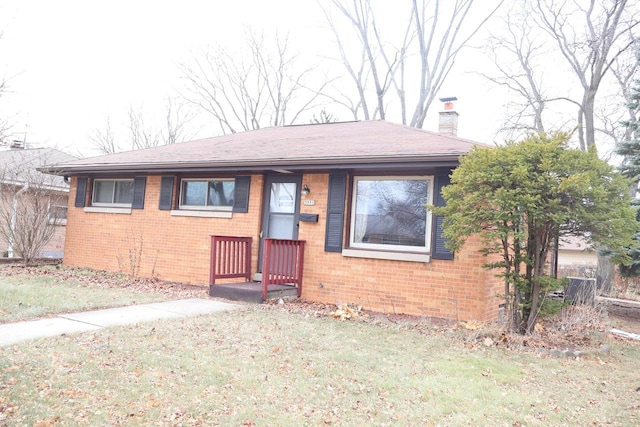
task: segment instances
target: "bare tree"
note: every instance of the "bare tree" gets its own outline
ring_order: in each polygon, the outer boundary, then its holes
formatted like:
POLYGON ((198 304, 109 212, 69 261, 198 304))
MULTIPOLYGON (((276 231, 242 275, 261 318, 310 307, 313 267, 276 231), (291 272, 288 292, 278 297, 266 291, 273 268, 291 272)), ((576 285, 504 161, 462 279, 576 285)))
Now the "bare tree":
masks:
MULTIPOLYGON (((7 144, 6 138, 9 130, 9 125, 6 117, 0 117, 0 144, 7 144)), ((0 80, 0 99, 4 95, 7 89, 6 83, 7 84, 6 80, 3 76, 0 80)), ((0 38, 1 40, 4 33, 0 32, 0 38)))
POLYGON ((638 63, 640 56, 638 48, 634 48, 633 53, 630 50, 627 55, 618 59, 611 69, 612 74, 615 78, 615 84, 616 91, 612 93, 605 93, 596 104, 594 115, 596 123, 596 131, 609 137, 612 142, 616 145, 629 140, 633 137, 633 130, 624 124, 628 122, 637 120, 638 111, 632 105, 627 102, 631 95, 632 87, 634 80, 637 80, 639 70, 638 63))
MULTIPOLYGON (((365 120, 378 117, 385 120, 385 107, 384 98, 391 84, 390 75, 395 72, 399 63, 395 54, 392 61, 383 49, 379 49, 382 42, 372 7, 369 0, 359 1, 354 0, 350 6, 338 0, 332 0, 333 4, 352 26, 361 44, 361 54, 356 58, 352 59, 346 49, 335 22, 329 10, 323 8, 327 20, 335 36, 341 59, 358 92, 359 100, 358 107, 362 110, 365 120), (375 111, 371 113, 366 93, 367 79, 370 75, 373 81, 375 94, 375 111), (378 56, 382 56, 384 62, 379 64, 378 56)), ((405 34, 409 33, 409 25, 405 34)))
POLYGON ((212 116, 224 134, 257 129, 263 126, 280 126, 294 123, 299 119, 301 114, 313 106, 328 82, 323 79, 315 87, 308 86, 316 67, 298 68, 299 55, 290 53, 287 38, 275 37, 275 45, 272 49, 265 41, 264 37, 248 31, 245 42, 245 50, 241 52, 231 52, 220 46, 209 48, 203 55, 194 57, 191 64, 182 64, 183 74, 189 89, 184 95, 186 99, 212 116))
POLYGON ((127 137, 119 141, 112 127, 111 120, 108 116, 103 127, 94 129, 90 139, 94 147, 102 154, 109 154, 127 150, 145 149, 184 141, 193 136, 188 125, 193 118, 193 113, 183 104, 179 103, 168 97, 165 104, 164 117, 160 120, 152 120, 151 126, 142 107, 136 109, 130 105, 128 112, 127 137))
POLYGON ((100 153, 105 154, 111 154, 120 151, 113 132, 111 125, 111 120, 107 116, 103 130, 98 128, 94 129, 92 134, 89 138, 91 141, 93 146, 98 149, 100 153))
MULTIPOLYGON (((579 83, 581 94, 579 99, 567 99, 577 106, 577 132, 581 150, 586 150, 596 145, 597 113, 596 98, 603 84, 605 78, 619 59, 632 48, 637 38, 634 34, 639 24, 632 11, 633 4, 625 0, 595 0, 570 2, 562 0, 536 0, 536 20, 554 42, 569 68, 579 83)), ((608 257, 599 252, 597 269, 598 283, 605 289, 609 287, 614 274, 614 266, 608 257)))
MULTIPOLYGON (((602 131, 611 136, 616 144, 622 141, 630 141, 634 135, 632 128, 623 124, 628 122, 638 121, 638 116, 639 112, 637 106, 628 102, 631 97, 633 90, 633 82, 640 79, 640 38, 636 38, 634 47, 628 50, 627 55, 620 56, 612 67, 611 70, 623 96, 625 109, 623 113, 617 116, 618 119, 608 120, 612 114, 603 114, 599 116, 604 123, 604 127, 602 131)), ((613 104, 618 107, 617 103, 613 104)))
POLYGON ((1 171, 0 178, 0 234, 8 245, 9 256, 14 253, 23 258, 24 263, 28 264, 38 257, 45 246, 55 234, 56 228, 66 216, 64 215, 66 204, 68 187, 60 177, 44 174, 36 169, 52 162, 63 159, 69 160, 69 156, 52 149, 5 150, 0 156, 1 171))
MULTIPOLYGON (((582 148, 586 149, 586 138, 595 141, 595 132, 601 132, 617 142, 624 129, 620 122, 625 117, 624 110, 620 108, 625 99, 624 90, 634 72, 635 62, 629 59, 633 56, 632 42, 634 21, 629 20, 630 13, 615 8, 625 7, 619 2, 611 5, 612 9, 600 13, 609 3, 597 4, 592 0, 589 10, 581 9, 579 2, 567 2, 557 3, 552 0, 541 0, 534 3, 523 1, 513 3, 511 8, 505 11, 504 26, 493 33, 489 39, 487 53, 494 62, 495 72, 482 74, 492 82, 507 89, 515 98, 510 102, 506 121, 502 131, 512 133, 545 130, 551 126, 558 128, 569 127, 576 129, 582 148), (561 108, 548 109, 554 101, 569 102, 578 112, 577 121, 568 119, 561 108), (582 95, 577 97, 571 92, 576 88, 569 84, 558 85, 567 71, 567 82, 577 82, 582 95), (561 65, 565 62, 569 67, 555 66, 553 80, 548 73, 550 63, 561 65), (601 40, 598 34, 614 35, 615 41, 601 40), (604 80, 607 73, 615 77, 616 83, 612 79, 604 80), (592 122, 592 129, 587 131, 586 121, 592 122), (595 89, 601 92, 599 99, 595 99, 595 89), (614 11, 620 12, 618 18, 612 17, 614 11), (577 72, 581 77, 575 78, 577 72)), ((599 154, 604 155, 606 150, 601 150, 599 154)))
POLYGON ((589 0, 588 2, 547 0, 537 0, 537 20, 543 29, 552 37, 563 57, 578 80, 582 89, 581 99, 575 102, 579 105, 577 118, 580 146, 584 150, 595 144, 595 101, 604 77, 611 69, 617 58, 633 46, 635 38, 633 33, 638 24, 631 11, 627 0, 589 0), (585 31, 581 32, 583 26, 585 31))
POLYGON ((161 138, 165 144, 172 144, 185 141, 193 137, 193 131, 191 128, 190 124, 194 116, 193 111, 190 111, 186 105, 171 98, 167 98, 165 106, 165 122, 164 133, 162 133, 161 138))
MULTIPOLYGON (((377 118, 386 119, 389 94, 394 93, 399 104, 402 123, 421 128, 431 105, 452 68, 459 53, 477 33, 502 3, 502 1, 488 11, 472 22, 472 0, 443 1, 439 0, 412 0, 409 6, 405 26, 395 26, 393 30, 401 31, 400 42, 394 46, 383 37, 383 29, 377 19, 381 17, 374 9, 370 0, 332 0, 333 7, 349 22, 357 37, 350 38, 342 32, 330 8, 326 8, 318 1, 335 36, 341 60, 358 93, 358 102, 350 105, 356 119, 361 111, 365 119, 377 118), (358 43, 360 55, 351 55, 347 50, 347 44, 358 43), (411 91, 406 87, 409 80, 418 81, 417 90, 411 91), (418 94, 416 99, 407 98, 409 92, 418 94), (410 102, 414 104, 413 111, 409 111, 410 102), (370 103, 371 92, 375 101, 370 103), (413 61, 414 56, 418 58, 418 62, 413 61)), ((342 102, 346 107, 350 104, 342 102)))
POLYGON ((140 149, 156 147, 161 145, 161 136, 160 131, 146 125, 142 109, 136 110, 130 106, 128 113, 129 123, 129 131, 131 147, 133 149, 140 149))
POLYGON ((324 108, 322 108, 320 112, 317 115, 314 113, 310 122, 312 124, 334 123, 339 121, 339 119, 331 113, 329 112, 324 108))
MULTIPOLYGON (((10 132, 11 126, 9 122, 8 118, 3 116, 4 117, 0 117, 0 145, 8 145, 10 142, 6 140, 10 137, 10 132)), ((7 93, 8 88, 7 87, 7 80, 1 77, 0 82, 0 99, 7 93)))
POLYGON ((485 78, 496 85, 504 87, 511 93, 516 95, 516 99, 510 101, 502 131, 507 132, 510 138, 518 138, 531 131, 538 132, 545 132, 545 126, 543 116, 548 103, 552 100, 547 97, 540 71, 547 52, 544 44, 526 24, 531 21, 531 14, 526 5, 516 3, 506 12, 503 22, 505 27, 496 32, 491 32, 485 51, 487 55, 492 61, 495 68, 495 73, 479 73, 485 78))

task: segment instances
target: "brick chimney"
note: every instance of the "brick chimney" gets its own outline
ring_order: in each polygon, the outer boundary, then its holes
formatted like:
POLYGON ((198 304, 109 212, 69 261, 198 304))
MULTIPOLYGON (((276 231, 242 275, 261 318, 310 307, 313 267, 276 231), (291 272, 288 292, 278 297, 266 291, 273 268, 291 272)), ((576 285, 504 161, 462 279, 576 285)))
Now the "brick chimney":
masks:
POLYGON ((457 101, 457 97, 447 97, 445 98, 439 98, 440 101, 444 103, 444 111, 439 112, 439 125, 438 132, 442 134, 457 136, 458 118, 459 115, 454 109, 453 101, 457 101))

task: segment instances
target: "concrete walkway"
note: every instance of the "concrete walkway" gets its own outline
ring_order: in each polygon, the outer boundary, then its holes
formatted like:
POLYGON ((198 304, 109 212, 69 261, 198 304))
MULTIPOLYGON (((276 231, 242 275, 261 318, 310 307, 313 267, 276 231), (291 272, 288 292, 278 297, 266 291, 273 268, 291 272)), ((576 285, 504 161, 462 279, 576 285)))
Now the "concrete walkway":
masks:
POLYGON ((37 320, 5 324, 0 324, 0 347, 37 338, 95 330, 106 327, 158 320, 164 318, 177 318, 212 313, 240 308, 240 305, 205 299, 190 299, 170 301, 91 311, 57 315, 56 317, 37 320))

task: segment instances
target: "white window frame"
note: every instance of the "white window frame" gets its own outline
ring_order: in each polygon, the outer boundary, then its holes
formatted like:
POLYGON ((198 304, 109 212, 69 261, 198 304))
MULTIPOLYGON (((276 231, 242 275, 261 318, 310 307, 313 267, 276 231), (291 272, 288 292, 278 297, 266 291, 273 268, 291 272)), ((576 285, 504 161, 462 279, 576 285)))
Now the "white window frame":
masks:
POLYGON ((428 192, 426 204, 433 204, 434 182, 434 176, 430 175, 412 175, 408 176, 354 176, 352 186, 352 198, 351 202, 349 244, 349 249, 368 250, 376 251, 430 254, 431 250, 432 218, 432 213, 424 207, 426 211, 425 246, 412 246, 385 244, 363 243, 355 242, 355 234, 357 203, 357 192, 358 182, 362 180, 371 181, 417 180, 428 181, 428 192))
POLYGON ((97 183, 110 181, 114 182, 114 186, 112 196, 113 201, 115 197, 116 186, 116 182, 131 182, 133 189, 134 178, 128 179, 96 179, 93 181, 92 190, 91 206, 100 207, 128 208, 132 207, 132 203, 119 203, 111 202, 113 203, 97 202, 95 200, 97 183))
POLYGON ((213 181, 228 182, 234 182, 234 194, 235 192, 235 178, 191 178, 189 179, 182 179, 180 183, 179 192, 179 210, 215 211, 232 212, 234 206, 222 206, 206 205, 209 196, 208 187, 208 183, 213 181), (183 204, 184 185, 188 182, 207 182, 207 187, 205 204, 204 206, 198 205, 189 205, 183 204))

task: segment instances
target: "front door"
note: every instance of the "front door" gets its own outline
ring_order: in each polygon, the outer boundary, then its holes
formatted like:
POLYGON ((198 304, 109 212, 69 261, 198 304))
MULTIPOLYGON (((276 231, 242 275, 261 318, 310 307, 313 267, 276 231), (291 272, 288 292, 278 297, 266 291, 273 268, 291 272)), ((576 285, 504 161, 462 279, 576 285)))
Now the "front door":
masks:
POLYGON ((300 192, 302 177, 289 175, 268 175, 265 179, 265 188, 263 213, 258 267, 262 272, 263 243, 262 238, 293 239, 298 239, 299 208, 300 206, 300 192))

